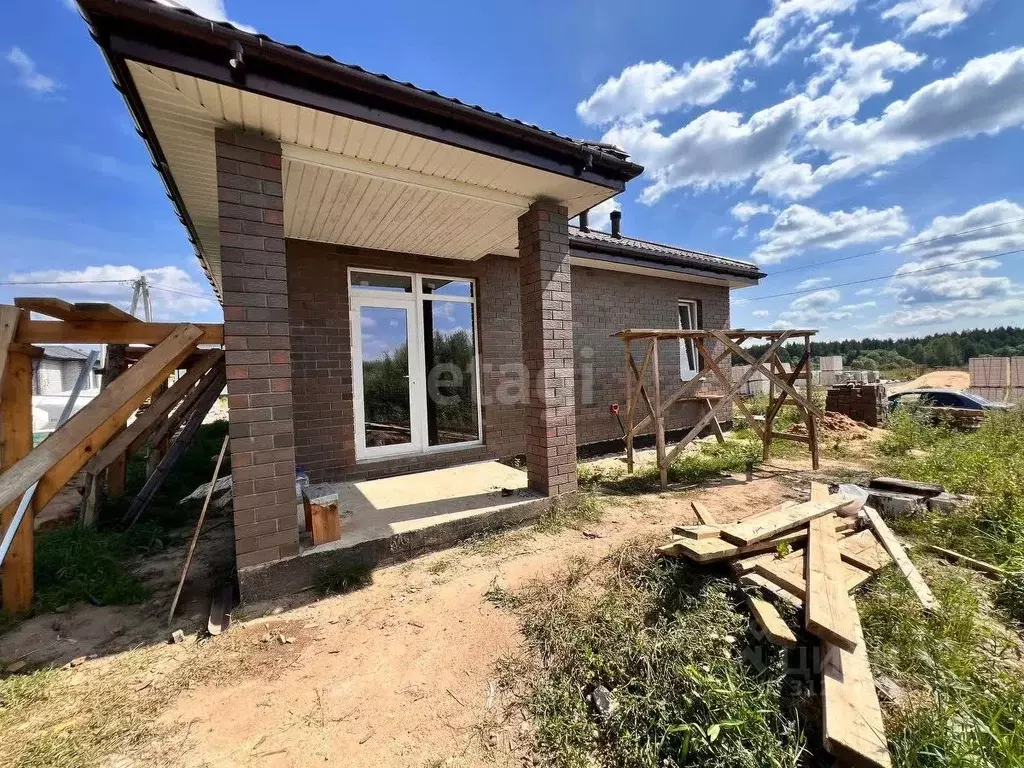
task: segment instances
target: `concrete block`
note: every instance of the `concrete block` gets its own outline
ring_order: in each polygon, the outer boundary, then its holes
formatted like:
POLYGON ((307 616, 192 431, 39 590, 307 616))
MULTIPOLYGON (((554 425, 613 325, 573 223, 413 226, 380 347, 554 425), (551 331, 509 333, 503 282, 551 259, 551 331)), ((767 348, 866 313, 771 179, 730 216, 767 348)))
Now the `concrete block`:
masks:
POLYGON ((876 509, 883 518, 922 517, 926 509, 926 503, 923 497, 910 494, 872 489, 869 489, 868 505, 876 509))
POLYGON ((945 492, 927 500, 927 506, 930 511, 949 514, 959 509, 970 505, 975 500, 974 496, 963 494, 951 494, 945 492))

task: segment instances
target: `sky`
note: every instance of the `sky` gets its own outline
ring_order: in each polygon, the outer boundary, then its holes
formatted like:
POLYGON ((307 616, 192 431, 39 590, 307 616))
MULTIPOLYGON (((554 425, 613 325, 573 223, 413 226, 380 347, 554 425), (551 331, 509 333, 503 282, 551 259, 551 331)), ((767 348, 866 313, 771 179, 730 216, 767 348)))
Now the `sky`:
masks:
MULTIPOLYGON (((946 330, 1024 324, 1024 186, 1024 4, 1016 0, 745 0, 741 2, 583 2, 449 3, 226 0, 181 0, 201 14, 237 24, 567 135, 616 143, 647 169, 622 195, 593 213, 590 221, 604 227, 612 205, 623 210, 623 234, 757 262, 769 276, 758 285, 733 292, 734 327, 817 327, 823 339, 921 335, 946 330)), ((148 275, 157 319, 219 320, 220 310, 100 54, 70 0, 12 0, 0 33, 0 95, 6 107, 0 133, 7 151, 0 156, 0 282, 50 282, 36 287, 0 285, 0 302, 17 295, 58 295, 68 300, 130 302, 132 278, 148 275)))

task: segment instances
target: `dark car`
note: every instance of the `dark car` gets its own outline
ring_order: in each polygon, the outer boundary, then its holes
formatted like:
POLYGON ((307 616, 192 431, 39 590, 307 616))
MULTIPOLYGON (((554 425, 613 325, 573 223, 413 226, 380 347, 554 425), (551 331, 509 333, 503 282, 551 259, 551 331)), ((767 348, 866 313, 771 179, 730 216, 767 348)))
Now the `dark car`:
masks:
POLYGON ((899 406, 930 408, 952 408, 983 411, 989 410, 1007 410, 1012 408, 1013 404, 992 402, 978 395, 952 389, 934 388, 923 388, 910 390, 894 394, 888 397, 890 409, 894 409, 899 406))

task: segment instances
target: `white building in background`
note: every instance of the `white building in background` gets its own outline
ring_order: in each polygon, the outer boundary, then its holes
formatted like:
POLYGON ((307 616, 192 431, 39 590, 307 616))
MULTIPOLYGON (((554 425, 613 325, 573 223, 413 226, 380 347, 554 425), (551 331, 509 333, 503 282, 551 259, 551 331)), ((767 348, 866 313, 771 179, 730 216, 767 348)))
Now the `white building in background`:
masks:
MULTIPOLYGON (((89 353, 72 347, 55 345, 43 347, 43 356, 33 361, 33 431, 39 433, 53 430, 82 369, 87 361, 89 353)), ((98 360, 91 373, 86 387, 80 394, 75 407, 76 412, 98 394, 101 381, 100 371, 101 365, 98 360)))

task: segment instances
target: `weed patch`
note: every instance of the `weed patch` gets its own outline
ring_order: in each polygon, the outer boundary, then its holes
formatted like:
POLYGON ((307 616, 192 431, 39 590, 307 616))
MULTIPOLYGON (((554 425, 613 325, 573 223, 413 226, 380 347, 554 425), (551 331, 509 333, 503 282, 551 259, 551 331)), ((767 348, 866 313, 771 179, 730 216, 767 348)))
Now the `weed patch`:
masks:
POLYGON ((596 564, 577 559, 555 579, 533 582, 515 593, 493 588, 489 599, 519 616, 532 656, 504 660, 499 677, 536 721, 536 749, 554 765, 591 766, 795 766, 805 752, 802 723, 788 704, 783 652, 773 648, 754 665, 747 650, 749 619, 736 605, 740 596, 729 581, 681 562, 656 559, 651 542, 633 542, 596 564), (611 707, 603 714, 593 704, 593 693, 599 685, 611 691, 611 707))
POLYGON ((553 500, 548 510, 538 517, 534 526, 535 530, 542 533, 556 533, 568 528, 576 528, 582 524, 599 522, 602 516, 603 503, 596 494, 586 490, 580 490, 568 500, 557 497, 553 500))
POLYGON ((320 572, 316 579, 316 589, 322 595, 343 594, 370 586, 373 582, 373 571, 371 567, 361 564, 345 563, 335 565, 320 572))

